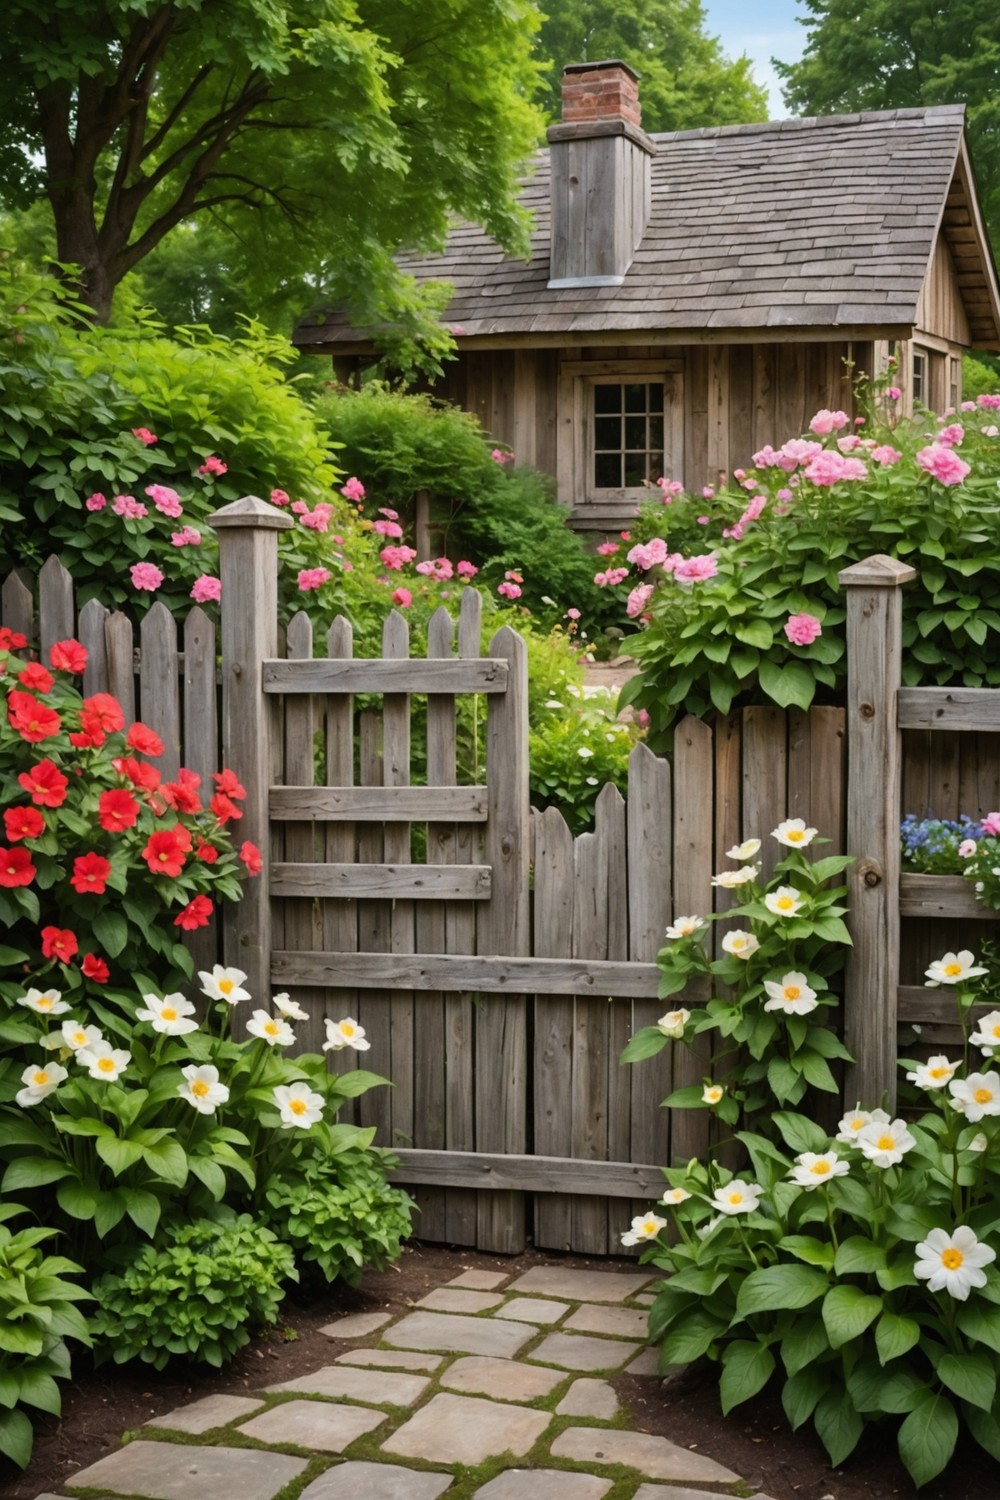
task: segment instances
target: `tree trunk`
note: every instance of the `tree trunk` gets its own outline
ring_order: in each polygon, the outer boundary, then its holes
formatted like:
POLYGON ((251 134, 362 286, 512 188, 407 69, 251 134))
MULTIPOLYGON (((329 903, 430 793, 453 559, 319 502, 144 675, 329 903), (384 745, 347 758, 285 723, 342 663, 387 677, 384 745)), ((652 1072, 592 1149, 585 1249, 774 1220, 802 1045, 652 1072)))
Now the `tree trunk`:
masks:
POLYGON ((91 308, 95 322, 104 326, 110 320, 113 298, 118 279, 103 258, 94 225, 92 203, 82 194, 58 199, 50 193, 55 221, 58 260, 63 268, 59 273, 83 302, 91 308))

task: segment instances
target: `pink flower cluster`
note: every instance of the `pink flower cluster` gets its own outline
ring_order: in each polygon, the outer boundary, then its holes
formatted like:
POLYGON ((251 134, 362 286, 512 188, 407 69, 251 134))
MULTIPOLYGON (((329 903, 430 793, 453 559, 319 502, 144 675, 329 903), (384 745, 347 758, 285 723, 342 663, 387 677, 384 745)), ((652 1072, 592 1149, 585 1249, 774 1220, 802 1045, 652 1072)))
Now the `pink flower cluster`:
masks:
POLYGON ((412 603, 412 594, 410 590, 400 585, 394 592, 392 596, 392 603, 401 608, 408 608, 412 603))
POLYGON ((182 515, 183 509, 178 494, 170 487, 154 484, 147 487, 144 492, 153 502, 154 506, 163 514, 171 518, 176 518, 182 515))
POLYGON ((596 555, 601 556, 615 556, 620 550, 617 543, 610 541, 605 541, 596 548, 596 555))
POLYGON ((186 525, 182 530, 171 534, 171 542, 174 547, 195 546, 201 544, 201 535, 198 530, 186 525))
POLYGON ((870 456, 873 461, 884 466, 891 466, 901 461, 902 453, 890 445, 886 444, 873 447, 870 451, 870 456))
POLYGON ((675 480, 671 480, 661 477, 656 482, 657 486, 661 487, 663 503, 670 504, 674 498, 683 493, 683 484, 675 480))
POLYGON ((629 575, 629 567, 619 567, 596 573, 593 580, 594 584, 599 587, 613 587, 623 582, 629 575))
POLYGON ((514 454, 500 449, 492 449, 490 456, 493 461, 501 465, 514 462, 514 454))
POLYGON ((430 577, 438 581, 449 581, 454 575, 454 567, 446 557, 440 557, 433 560, 426 560, 416 564, 415 571, 424 576, 430 577))
POLYGON ((221 476, 228 472, 228 467, 220 457, 213 455, 208 455, 199 467, 197 472, 203 476, 221 476))
POLYGON ((201 575, 195 581, 190 592, 191 597, 199 604, 211 601, 220 601, 222 588, 220 579, 211 575, 201 575))
POLYGON ((916 460, 919 466, 942 484, 949 486, 960 484, 970 471, 971 466, 960 458, 952 449, 936 442, 916 453, 916 460))
POLYGON ((824 451, 821 443, 801 438, 790 440, 783 444, 780 450, 776 450, 769 444, 753 455, 753 460, 756 466, 764 468, 779 467, 791 474, 798 467, 807 465, 810 461, 824 451))
POLYGON ((136 589, 151 592, 159 588, 164 580, 164 574, 153 564, 144 561, 131 565, 130 572, 133 585, 136 589))
POLYGON ((976 399, 978 407, 1000 411, 1000 394, 991 394, 985 393, 979 395, 976 399))
POLYGON ((146 517, 148 513, 147 507, 143 503, 128 495, 118 495, 113 499, 112 506, 114 513, 124 519, 141 519, 146 517))
POLYGON ((328 529, 333 512, 332 507, 328 504, 321 502, 311 511, 306 503, 301 501, 292 502, 291 510, 297 514, 302 525, 317 532, 325 533, 328 529))
POLYGON ((823 450, 815 456, 804 469, 804 477, 820 487, 830 487, 839 482, 862 479, 868 477, 868 470, 865 464, 859 459, 844 456, 833 450, 823 450))
POLYGON ((384 566, 391 570, 401 570, 403 566, 412 561, 416 556, 416 550, 406 545, 387 545, 379 553, 380 559, 384 566))
POLYGON ((637 618, 644 612, 654 591, 654 586, 650 584, 642 584, 634 588, 629 594, 626 605, 626 612, 629 618, 637 618))
POLYGON ((403 534, 403 528, 395 521, 387 519, 378 519, 373 524, 373 531, 378 535, 388 538, 401 538, 403 534))
POLYGON ((521 596, 522 590, 520 586, 512 581, 506 580, 497 585, 497 591, 501 596, 513 601, 521 596))
POLYGON ((150 446, 158 443, 158 437, 149 429, 145 427, 138 427, 131 430, 133 435, 145 446, 150 446))
POLYGON ((300 591, 307 592, 311 590, 317 590, 330 580, 332 574, 324 567, 300 570, 297 577, 297 583, 300 591))
POLYGON ((840 410, 834 411, 827 409, 821 409, 812 419, 809 424, 810 430, 820 436, 825 436, 835 431, 839 431, 848 425, 850 420, 846 413, 840 410))
POLYGON ((352 502, 359 502, 364 500, 366 492, 363 484, 356 477, 351 476, 340 490, 343 497, 352 502))
POLYGON ((290 497, 287 492, 279 488, 275 488, 271 490, 269 497, 272 504, 282 508, 290 504, 290 497))
POLYGON ((789 642, 796 645, 809 645, 822 634, 821 623, 816 617, 808 613, 799 613, 789 617, 784 626, 784 631, 789 642))
POLYGON ((469 580, 475 577, 479 573, 479 568, 467 560, 461 560, 457 563, 455 571, 458 577, 469 580))
POLYGON ((102 493, 98 492, 88 497, 85 502, 85 508, 90 512, 98 512, 104 509, 107 504, 106 498, 102 493))
POLYGON ((965 430, 960 424, 956 423, 942 428, 936 436, 936 442, 948 448, 953 448, 960 445, 965 436, 965 430))
POLYGON ((663 565, 668 555, 668 548, 665 539, 658 537, 653 537, 648 542, 637 544, 631 548, 627 554, 627 561, 643 571, 647 571, 654 566, 663 565))
POLYGON ((691 583, 709 580, 717 574, 718 568, 715 552, 707 554, 694 556, 679 563, 673 568, 673 576, 679 583, 691 583))

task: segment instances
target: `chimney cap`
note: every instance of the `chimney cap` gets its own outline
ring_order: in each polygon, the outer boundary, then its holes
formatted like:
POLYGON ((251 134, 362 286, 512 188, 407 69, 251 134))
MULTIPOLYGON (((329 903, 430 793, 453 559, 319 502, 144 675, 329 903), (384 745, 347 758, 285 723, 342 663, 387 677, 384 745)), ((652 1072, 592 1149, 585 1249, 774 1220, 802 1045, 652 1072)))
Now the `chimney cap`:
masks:
POLYGON ((576 63, 563 66, 563 77, 569 74, 582 73, 613 68, 624 70, 634 81, 639 82, 640 75, 626 62, 620 59, 611 59, 601 61, 576 63))

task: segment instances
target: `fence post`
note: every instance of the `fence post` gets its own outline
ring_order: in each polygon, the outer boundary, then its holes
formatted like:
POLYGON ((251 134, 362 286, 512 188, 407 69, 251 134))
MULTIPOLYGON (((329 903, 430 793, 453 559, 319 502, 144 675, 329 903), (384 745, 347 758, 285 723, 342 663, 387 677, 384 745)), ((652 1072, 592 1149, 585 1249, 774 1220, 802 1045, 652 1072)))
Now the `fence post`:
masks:
POLYGON ((219 536, 221 595, 222 711, 220 746, 222 763, 236 771, 247 793, 242 818, 235 831, 238 843, 248 838, 260 848, 265 864, 260 876, 244 882, 242 900, 225 907, 223 927, 225 961, 246 971, 248 988, 256 1004, 266 1004, 270 993, 271 916, 269 889, 269 859, 268 790, 271 778, 271 733, 277 702, 268 703, 262 691, 262 660, 277 656, 277 568, 278 532, 294 525, 292 519, 257 497, 246 497, 229 504, 208 519, 219 536))
POLYGON ((916 569, 890 557, 877 554, 847 568, 837 575, 846 592, 848 691, 847 851, 856 858, 847 875, 853 948, 849 952, 845 982, 845 1042, 855 1059, 845 1075, 846 1105, 873 1108, 883 1102, 893 1111, 896 1097, 897 999, 899 976, 899 905, 901 738, 897 727, 896 698, 902 676, 902 585, 916 577, 916 569))

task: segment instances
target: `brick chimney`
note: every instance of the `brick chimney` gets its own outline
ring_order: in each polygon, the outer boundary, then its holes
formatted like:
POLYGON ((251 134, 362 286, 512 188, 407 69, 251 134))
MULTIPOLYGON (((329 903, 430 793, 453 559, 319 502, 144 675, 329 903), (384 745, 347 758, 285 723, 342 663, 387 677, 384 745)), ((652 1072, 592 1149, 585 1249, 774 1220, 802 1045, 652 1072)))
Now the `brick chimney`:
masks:
POLYGON ((650 207, 650 162, 657 148, 641 128, 637 73, 623 61, 572 64, 564 69, 562 84, 563 119, 546 132, 550 146, 552 227, 549 288, 612 285, 621 285, 648 222, 650 207))

